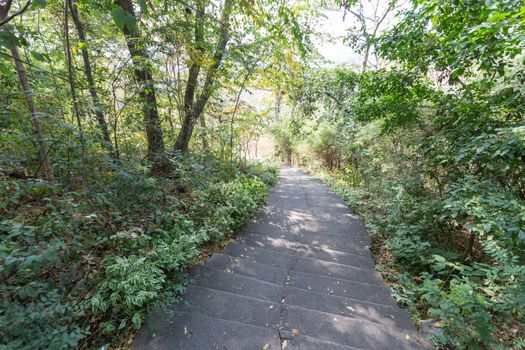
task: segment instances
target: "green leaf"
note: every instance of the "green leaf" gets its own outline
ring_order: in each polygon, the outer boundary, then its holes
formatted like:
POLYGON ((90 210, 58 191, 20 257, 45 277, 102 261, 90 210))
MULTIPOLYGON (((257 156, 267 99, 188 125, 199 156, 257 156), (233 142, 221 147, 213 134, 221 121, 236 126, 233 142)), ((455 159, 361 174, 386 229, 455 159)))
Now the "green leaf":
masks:
POLYGON ((463 68, 457 68, 450 74, 450 78, 454 80, 458 79, 464 72, 466 70, 463 68))
POLYGON ((47 0, 33 0, 32 5, 38 7, 38 8, 42 8, 46 7, 47 3, 47 0))
POLYGON ((141 325, 142 321, 141 315, 139 313, 135 313, 132 318, 132 321, 136 329, 139 329, 141 325))
POLYGON ((46 59, 43 55, 38 52, 34 51, 31 51, 31 55, 36 59, 39 61, 44 62, 46 61, 46 59))
POLYGON ((443 257, 439 255, 435 254, 433 256, 435 261, 438 262, 445 263, 446 261, 447 260, 443 257))
POLYGON ((0 73, 6 74, 6 75, 10 73, 11 71, 11 67, 2 63, 0 63, 0 73))
POLYGON ((127 16, 128 14, 119 6, 114 6, 111 11, 111 14, 114 21, 118 28, 122 30, 126 26, 127 20, 127 16))
POLYGON ((16 36, 9 31, 3 30, 1 31, 0 32, 0 48, 3 47, 8 47, 12 45, 16 45, 17 44, 17 40, 16 36))
POLYGON ((145 0, 139 0, 140 10, 141 8, 141 13, 146 16, 150 15, 149 14, 149 9, 145 0))

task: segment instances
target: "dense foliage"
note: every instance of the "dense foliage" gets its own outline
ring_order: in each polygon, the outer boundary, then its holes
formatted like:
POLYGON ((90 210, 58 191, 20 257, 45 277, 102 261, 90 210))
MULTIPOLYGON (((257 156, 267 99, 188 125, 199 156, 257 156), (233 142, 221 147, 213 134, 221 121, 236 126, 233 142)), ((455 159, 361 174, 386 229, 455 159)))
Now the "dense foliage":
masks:
POLYGON ((318 68, 311 38, 318 13, 315 1, 162 0, 0 0, 0 349, 58 349, 103 347, 126 343, 126 337, 142 324, 149 310, 179 295, 185 285, 184 270, 226 240, 257 208, 276 179, 276 170, 248 163, 247 158, 268 128, 277 142, 276 154, 286 163, 299 164, 324 177, 369 224, 377 265, 393 288, 398 302, 408 308, 420 325, 433 324, 433 341, 444 349, 525 348, 525 8, 519 0, 467 1, 419 0, 410 5, 398 1, 376 2, 369 17, 364 1, 337 1, 355 21, 343 41, 364 56, 361 66, 318 68), (275 105, 255 109, 243 96, 260 87, 275 101, 275 105), (396 24, 383 31, 396 13, 396 24))
POLYGON ((39 176, 51 181, 55 179, 71 181, 71 172, 97 167, 101 155, 136 161, 148 159, 157 173, 167 173, 171 168, 166 160, 172 150, 187 153, 190 148, 213 153, 222 158, 243 153, 247 146, 241 136, 251 135, 256 140, 267 118, 263 111, 247 108, 240 97, 255 80, 270 90, 274 88, 272 82, 276 80, 310 49, 309 24, 303 15, 312 11, 307 3, 298 2, 294 7, 282 1, 245 3, 241 1, 210 2, 105 0, 95 1, 71 0, 29 1, 30 6, 24 7, 25 1, 10 0, 0 2, 0 72, 1 76, 0 115, 2 166, 5 172, 22 176, 39 176))
POLYGON ((176 296, 184 289, 186 268, 228 239, 256 211, 276 178, 276 169, 250 164, 246 161, 268 122, 268 112, 255 109, 239 97, 256 81, 270 90, 273 86, 265 74, 270 62, 280 61, 282 71, 308 51, 310 28, 300 15, 311 10, 306 2, 287 7, 285 2, 202 1, 62 0, 6 0, 0 2, 0 349, 59 349, 108 347, 126 343, 151 309, 176 296))
POLYGON ((168 298, 178 295, 185 288, 184 272, 187 267, 211 247, 224 241, 253 214, 276 179, 276 171, 258 166, 251 166, 243 170, 211 160, 193 161, 181 159, 175 162, 181 174, 180 179, 155 178, 148 176, 145 168, 116 166, 108 170, 101 179, 76 191, 69 191, 62 186, 35 179, 2 181, 0 209, 2 214, 0 252, 2 281, 0 288, 2 295, 0 320, 2 347, 8 349, 67 349, 88 344, 101 346, 106 342, 116 344, 123 339, 114 336, 142 324, 147 311, 168 298))
POLYGON ((433 331, 433 341, 445 348, 466 349, 502 348, 522 348, 525 344, 525 182, 524 57, 525 9, 520 2, 493 1, 488 5, 483 1, 451 2, 424 0, 402 13, 399 23, 376 40, 380 57, 396 62, 391 67, 360 73, 348 68, 312 68, 305 71, 300 82, 289 88, 290 98, 299 111, 279 131, 277 139, 284 160, 290 159, 321 174, 367 222, 373 237, 373 248, 379 267, 392 285, 399 302, 411 309, 416 320, 437 324, 442 331, 433 331))

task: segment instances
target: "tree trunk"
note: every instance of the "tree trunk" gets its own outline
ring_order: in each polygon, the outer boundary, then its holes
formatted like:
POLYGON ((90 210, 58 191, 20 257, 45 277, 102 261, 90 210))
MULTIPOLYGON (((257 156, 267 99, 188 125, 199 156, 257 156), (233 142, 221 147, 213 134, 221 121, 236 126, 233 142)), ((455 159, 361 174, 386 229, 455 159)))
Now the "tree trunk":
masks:
MULTIPOLYGON (((196 102, 192 103, 200 67, 200 61, 198 69, 195 67, 196 72, 191 70, 195 63, 190 68, 190 74, 187 85, 186 94, 190 88, 192 93, 191 99, 185 99, 185 112, 181 130, 176 141, 174 149, 187 153, 189 144, 193 131, 196 122, 202 113, 213 91, 213 85, 215 82, 218 71, 226 50, 226 47, 230 37, 229 30, 229 22, 233 4, 233 0, 225 0, 220 22, 221 22, 220 37, 213 57, 212 64, 209 68, 202 91, 196 102), (192 81, 192 72, 196 77, 192 81)), ((199 26, 197 24, 196 29, 196 39, 199 26)), ((199 11, 197 13, 204 13, 199 11)))
POLYGON ((231 117, 230 126, 230 163, 233 159, 233 148, 234 128, 235 116, 238 109, 241 95, 245 87, 245 85, 250 74, 246 74, 245 78, 244 78, 238 93, 236 97, 234 109, 231 117))
POLYGON ((205 119, 204 115, 201 115, 199 119, 200 119, 200 125, 203 130, 202 136, 202 141, 203 147, 206 152, 208 152, 210 151, 210 147, 208 139, 207 128, 205 119))
POLYGON ((199 116, 194 114, 194 99, 198 84, 198 79, 200 72, 203 58, 204 22, 205 6, 202 1, 197 1, 197 6, 195 16, 195 26, 194 31, 195 51, 191 50, 188 53, 192 63, 189 68, 188 77, 185 89, 182 108, 183 114, 182 126, 173 149, 184 152, 187 152, 190 139, 192 134, 195 121, 199 116))
MULTIPOLYGON (((392 4, 387 7, 387 8, 380 19, 375 23, 375 26, 373 31, 371 35, 372 40, 376 37, 380 26, 387 16, 389 12, 394 8, 393 4, 392 4)), ((370 51, 372 43, 370 38, 366 38, 367 42, 365 51, 362 63, 362 73, 366 73, 369 57, 370 51)), ((366 23, 365 25, 365 31, 366 29, 366 23)), ((377 11, 377 6, 376 9, 377 11)))
POLYGON ((73 109, 73 113, 76 119, 77 124, 79 133, 79 140, 81 147, 81 158, 83 163, 87 162, 85 153, 86 149, 84 134, 82 125, 80 117, 80 110, 76 90, 73 73, 71 48, 70 44, 68 16, 68 12, 67 10, 63 13, 65 14, 64 21, 64 32, 66 44, 65 50, 66 52, 66 61, 68 73, 68 79, 70 86, 72 101, 73 109))
POLYGON ((276 121, 280 122, 281 108, 281 100, 280 91, 278 91, 275 98, 275 113, 276 121))
MULTIPOLYGON (((85 76, 88 83, 88 87, 93 103, 94 109, 94 113, 103 137, 104 145, 108 150, 111 156, 115 156, 109 130, 102 108, 95 85, 89 54, 85 46, 80 47, 83 60, 84 70, 85 76)), ((79 14, 76 2, 74 4, 72 0, 67 0, 67 2, 80 42, 84 44, 87 42, 82 24, 79 17, 79 14)))
POLYGON ((364 73, 366 72, 367 68, 368 61, 369 57, 370 47, 371 49, 371 43, 369 42, 367 42, 366 47, 364 54, 362 63, 362 67, 361 72, 364 73))
POLYGON ((473 257, 474 251, 474 245, 476 236, 475 233, 470 233, 470 236, 468 245, 466 253, 466 258, 471 257, 473 257))
MULTIPOLYGON (((153 171, 165 173, 168 172, 171 166, 167 157, 166 157, 162 131, 157 106, 155 87, 151 72, 145 63, 149 59, 148 54, 143 45, 141 36, 137 29, 127 23, 122 30, 125 36, 128 48, 134 67, 134 72, 135 78, 139 86, 139 94, 142 104, 148 147, 148 159, 153 165, 153 171)), ((115 0, 115 4, 119 6, 130 15, 136 18, 132 0, 115 0)))
MULTIPOLYGON (((47 181, 54 182, 54 177, 48 157, 49 150, 46 151, 46 145, 44 140, 43 129, 37 115, 35 106, 25 70, 16 44, 12 43, 9 48, 12 55, 22 89, 23 89, 26 102, 29 112, 36 138, 36 146, 40 163, 38 168, 38 172, 41 168, 45 176, 44 177, 47 181)), ((9 20, 9 12, 12 2, 13 1, 7 1, 0 5, 0 22, 5 26, 3 30, 10 31, 9 25, 6 24, 9 20)))
POLYGON ((48 151, 46 151, 46 145, 44 140, 43 129, 39 119, 37 115, 31 89, 30 89, 26 73, 18 49, 15 44, 11 44, 10 48, 21 85, 24 91, 24 95, 29 112, 36 138, 36 145, 39 158, 39 169, 42 169, 44 176, 47 181, 54 182, 54 178, 48 158, 48 151))

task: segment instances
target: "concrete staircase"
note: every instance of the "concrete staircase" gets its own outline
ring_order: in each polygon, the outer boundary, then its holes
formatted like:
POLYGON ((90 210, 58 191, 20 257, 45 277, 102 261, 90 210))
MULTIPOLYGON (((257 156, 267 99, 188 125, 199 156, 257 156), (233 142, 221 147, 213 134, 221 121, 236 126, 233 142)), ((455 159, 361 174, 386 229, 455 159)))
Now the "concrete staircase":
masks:
POLYGON ((268 204, 253 222, 249 223, 242 231, 235 242, 227 246, 223 253, 214 254, 205 264, 194 267, 190 272, 192 283, 184 294, 183 300, 168 310, 153 316, 153 332, 143 327, 133 343, 133 349, 224 350, 285 350, 416 349, 432 349, 431 345, 417 332, 407 312, 397 306, 380 274, 375 271, 368 247, 368 237, 364 226, 348 209, 344 202, 321 182, 295 169, 286 167, 281 170, 281 180, 269 197, 268 204))

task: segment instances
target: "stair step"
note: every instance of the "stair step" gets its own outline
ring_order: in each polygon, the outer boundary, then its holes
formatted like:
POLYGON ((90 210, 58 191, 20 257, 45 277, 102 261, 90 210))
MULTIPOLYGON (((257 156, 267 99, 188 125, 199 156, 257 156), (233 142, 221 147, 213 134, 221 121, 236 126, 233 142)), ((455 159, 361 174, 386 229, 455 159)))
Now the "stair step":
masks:
POLYGON ((155 330, 156 335, 151 337, 146 327, 142 327, 135 339, 133 345, 133 350, 184 350, 225 349, 231 350, 264 349, 274 350, 281 349, 279 334, 277 329, 266 328, 214 318, 195 313, 178 313, 171 321, 163 320, 163 327, 155 330))
MULTIPOLYGON (((368 239, 367 235, 360 232, 356 232, 357 227, 351 228, 347 228, 346 231, 342 231, 319 229, 307 229, 303 228, 298 224, 293 224, 288 232, 294 235, 309 237, 317 235, 322 238, 329 237, 333 237, 350 240, 356 244, 360 244, 365 242, 365 238, 368 239)), ((368 244, 364 244, 361 246, 365 246, 368 244)))
POLYGON ((241 229, 239 235, 242 235, 244 233, 251 233, 263 235, 269 234, 278 235, 285 235, 289 233, 288 223, 285 217, 274 217, 263 222, 253 222, 249 223, 241 229))
POLYGON ((279 323, 280 309, 280 304, 276 302, 271 302, 240 295, 202 287, 195 285, 190 285, 185 291, 182 303, 176 306, 177 311, 186 312, 194 312, 220 319, 263 327, 277 327, 279 323))
POLYGON ((413 331, 416 330, 407 311, 403 310, 396 306, 385 305, 361 301, 324 293, 292 287, 288 287, 285 300, 286 304, 292 305, 351 318, 397 327, 413 331))
POLYGON ((239 238, 255 236, 256 238, 263 239, 267 238, 272 239, 280 239, 305 245, 346 252, 360 255, 369 256, 368 244, 368 240, 350 233, 344 234, 340 234, 309 232, 299 229, 295 229, 293 224, 292 229, 288 229, 269 225, 270 224, 258 224, 254 226, 248 226, 239 233, 239 238), (260 225, 267 228, 252 229, 251 227, 260 227, 256 226, 260 225))
POLYGON ((346 211, 335 211, 320 207, 316 207, 310 206, 308 210, 301 213, 301 217, 306 220, 336 221, 343 223, 349 223, 353 222, 357 217, 348 210, 346 211))
POLYGON ((357 266, 349 266, 328 261, 310 258, 306 258, 295 255, 287 254, 275 251, 233 243, 228 246, 224 253, 236 257, 280 268, 287 269, 294 267, 293 270, 312 274, 374 284, 384 284, 381 274, 371 269, 372 261, 369 259, 365 265, 357 266))
POLYGON ((370 284, 316 275, 313 275, 301 272, 291 271, 287 284, 294 287, 343 297, 353 299, 380 304, 392 306, 396 305, 391 295, 390 289, 384 285, 370 284))
POLYGON ((384 285, 383 279, 380 273, 372 269, 368 266, 356 267, 351 267, 349 266, 317 259, 307 258, 300 258, 295 266, 294 271, 302 272, 310 274, 323 276, 347 280, 373 284, 384 285))
POLYGON ((210 267, 216 269, 223 270, 227 272, 233 272, 243 276, 255 278, 264 281, 276 284, 282 284, 288 274, 286 270, 267 265, 246 260, 215 252, 205 264, 206 267, 210 267))
POLYGON ((307 202, 311 205, 315 205, 325 207, 343 208, 349 211, 347 203, 335 194, 329 194, 331 193, 314 195, 307 192, 305 196, 307 202))
POLYGON ((255 224, 259 223, 266 224, 271 224, 285 226, 289 224, 289 217, 287 211, 282 211, 270 205, 264 208, 257 214, 255 218, 251 220, 248 224, 255 224))
POLYGON ((281 249, 285 249, 289 251, 293 254, 296 248, 297 243, 292 241, 277 237, 271 237, 267 235, 260 235, 247 233, 243 232, 237 236, 237 241, 246 245, 250 246, 259 247, 267 249, 275 249, 273 248, 281 249))
POLYGON ((303 257, 335 262, 345 265, 366 268, 373 268, 374 265, 372 259, 368 256, 359 255, 327 249, 302 245, 297 246, 297 244, 285 246, 270 244, 261 240, 253 241, 243 239, 242 236, 236 242, 229 245, 238 244, 246 247, 261 248, 268 251, 277 252, 281 254, 296 255, 303 257))
POLYGON ((293 229, 296 231, 307 233, 324 233, 329 234, 348 235, 350 232, 353 236, 364 237, 369 237, 366 231, 366 227, 359 218, 354 216, 351 220, 341 221, 313 220, 305 220, 295 223, 293 229))
POLYGON ((282 191, 276 190, 278 191, 273 191, 268 195, 267 202, 268 203, 270 204, 277 200, 286 199, 305 199, 305 194, 301 192, 301 193, 286 191, 280 190, 282 191))
POLYGON ((287 305, 283 315, 284 322, 286 329, 290 331, 294 329, 301 334, 353 347, 365 349, 383 350, 400 349, 404 350, 413 349, 433 349, 430 345, 422 336, 415 332, 394 327, 370 322, 365 322, 354 319, 321 312, 294 306, 287 305))
POLYGON ((357 348, 335 343, 304 335, 291 332, 292 331, 280 330, 281 338, 281 349, 284 350, 363 350, 358 348, 357 348))
POLYGON ((351 212, 347 205, 341 206, 333 206, 319 205, 315 203, 311 203, 309 206, 310 211, 316 212, 320 212, 337 215, 338 214, 351 214, 351 212))
POLYGON ((306 258, 309 258, 321 260, 336 262, 343 265, 354 266, 366 268, 366 267, 373 268, 374 266, 373 262, 370 256, 366 256, 354 254, 347 252, 342 252, 334 250, 329 249, 325 249, 313 247, 300 246, 296 248, 296 254, 306 258))
POLYGON ((337 254, 336 252, 324 251, 319 251, 317 257, 309 257, 303 255, 312 255, 304 251, 298 250, 281 249, 275 248, 270 249, 255 247, 240 243, 231 243, 226 248, 224 253, 232 256, 245 258, 245 259, 262 263, 269 265, 286 269, 293 265, 295 260, 299 261, 298 265, 305 263, 307 260, 334 263, 344 267, 354 267, 364 269, 374 269, 373 261, 369 258, 353 254, 337 254))
POLYGON ((190 273, 190 277, 193 279, 193 283, 199 286, 204 287, 255 298, 268 301, 280 301, 284 293, 284 289, 281 282, 279 285, 240 275, 236 273, 210 268, 204 265, 200 265, 193 268, 190 273))
POLYGON ((256 234, 244 232, 238 236, 239 241, 255 246, 272 248, 303 249, 317 249, 338 251, 344 253, 350 253, 367 257, 371 257, 369 250, 366 246, 361 246, 350 239, 333 236, 324 236, 321 240, 320 236, 313 236, 286 234, 277 235, 267 234, 256 234))
POLYGON ((289 195, 284 197, 273 197, 271 202, 269 204, 273 205, 283 210, 291 209, 296 210, 308 210, 309 208, 305 195, 299 196, 295 196, 289 195))
POLYGON ((322 208, 322 210, 331 210, 340 211, 344 213, 349 213, 350 211, 347 205, 343 200, 334 198, 326 200, 318 200, 323 196, 315 196, 307 194, 306 196, 308 204, 310 208, 322 208))
POLYGON ((294 225, 306 221, 315 221, 315 220, 336 222, 340 225, 346 224, 351 225, 360 219, 349 211, 346 213, 339 213, 336 215, 333 213, 324 213, 324 211, 313 211, 310 206, 308 209, 295 209, 291 208, 284 209, 270 203, 266 207, 262 209, 258 217, 262 218, 269 217, 279 217, 286 218, 290 224, 294 225))
POLYGON ((271 266, 284 269, 286 270, 291 268, 299 257, 290 253, 288 254, 275 250, 268 250, 266 249, 248 246, 244 244, 234 243, 230 243, 224 251, 224 254, 271 266))

